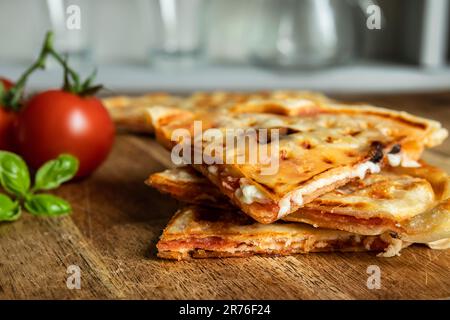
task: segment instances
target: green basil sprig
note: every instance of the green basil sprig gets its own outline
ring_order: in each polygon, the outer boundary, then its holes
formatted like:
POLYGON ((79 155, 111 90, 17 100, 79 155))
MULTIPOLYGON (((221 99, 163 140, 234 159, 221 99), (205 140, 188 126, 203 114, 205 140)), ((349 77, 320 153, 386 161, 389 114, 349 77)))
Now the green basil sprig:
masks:
POLYGON ((19 197, 25 197, 30 187, 30 177, 28 169, 26 164, 22 158, 13 153, 1 151, 0 154, 0 182, 2 186, 6 191, 19 197))
POLYGON ((18 201, 14 201, 12 200, 7 196, 3 194, 0 194, 0 221, 14 221, 18 219, 20 217, 21 213, 21 209, 18 201))
POLYGON ((70 154, 61 154, 58 158, 48 161, 37 171, 34 185, 31 189, 31 184, 29 171, 25 163, 21 157, 13 153, 4 151, 0 151, 0 184, 6 192, 15 197, 15 201, 5 194, 0 193, 0 221, 15 221, 21 216, 21 203, 30 214, 38 216, 57 216, 70 213, 72 211, 69 203, 60 198, 50 194, 35 194, 36 191, 45 190, 49 190, 57 188, 63 183, 73 178, 78 170, 79 164, 78 160, 70 154))
POLYGON ((34 195, 29 198, 25 203, 25 207, 27 211, 35 215, 42 215, 55 216, 67 213, 71 211, 71 207, 69 203, 62 199, 52 195, 48 194, 37 194, 39 195, 34 195))
POLYGON ((61 154, 57 159, 51 160, 46 163, 38 170, 36 174, 35 181, 34 190, 48 190, 57 188, 63 183, 73 178, 78 168, 78 161, 75 157, 65 154, 61 154))

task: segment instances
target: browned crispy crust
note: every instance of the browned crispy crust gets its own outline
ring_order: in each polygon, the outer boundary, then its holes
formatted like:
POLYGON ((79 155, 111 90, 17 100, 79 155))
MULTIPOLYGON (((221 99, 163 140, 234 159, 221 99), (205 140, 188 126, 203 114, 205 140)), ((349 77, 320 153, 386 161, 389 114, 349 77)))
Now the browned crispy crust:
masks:
POLYGON ((164 172, 151 174, 145 182, 146 184, 155 188, 162 193, 171 195, 171 196, 180 201, 188 203, 214 207, 219 208, 230 208, 232 207, 225 196, 216 188, 211 185, 206 179, 202 179, 198 175, 195 170, 194 170, 187 167, 183 169, 193 176, 193 179, 186 181, 165 175, 164 172))
MULTIPOLYGON (((137 96, 123 96, 125 95, 105 97, 101 100, 103 104, 109 112, 114 122, 119 129, 139 133, 154 133, 153 124, 146 111, 147 108, 155 106, 174 107, 190 110, 215 110, 231 103, 243 103, 254 100, 281 98, 306 98, 317 101, 330 101, 329 99, 318 93, 303 91, 273 91, 241 92, 212 91, 214 92, 195 92, 189 96, 179 96, 173 95, 163 92, 152 92, 137 96)), ((275 106, 274 112, 279 107, 275 106)), ((253 112, 258 112, 255 108, 253 112)))
MULTIPOLYGON (((390 168, 387 172, 369 176, 365 180, 352 183, 340 189, 334 191, 328 196, 319 197, 301 209, 285 217, 284 220, 294 222, 300 222, 324 228, 341 230, 364 235, 377 235, 387 232, 394 232, 405 238, 421 231, 430 233, 422 228, 436 228, 440 225, 440 232, 434 231, 435 239, 445 238, 445 231, 442 227, 442 220, 448 215, 444 205, 439 205, 430 212, 440 213, 434 216, 433 221, 429 221, 425 224, 413 223, 414 219, 409 220, 379 212, 371 205, 386 200, 397 199, 400 191, 408 192, 421 189, 428 194, 429 204, 424 203, 424 211, 417 211, 418 220, 430 215, 428 208, 432 208, 435 203, 439 203, 450 196, 449 178, 446 172, 422 162, 422 168, 390 168), (366 197, 360 202, 345 202, 346 196, 352 196, 356 193, 366 197)), ((225 197, 215 188, 208 184, 206 179, 188 167, 173 169, 171 175, 163 173, 152 174, 153 186, 170 194, 185 203, 206 204, 214 207, 223 208, 231 207, 225 197), (180 181, 172 174, 185 171, 195 178, 189 181, 180 181), (195 201, 196 195, 201 193, 208 194, 217 200, 195 201)), ((429 242, 424 240, 420 241, 416 236, 414 242, 429 242)), ((424 202, 426 198, 422 199, 417 201, 424 202)), ((427 239, 431 238, 428 234, 427 239)))
POLYGON ((277 222, 269 226, 262 225, 236 212, 196 207, 187 207, 177 212, 168 224, 157 245, 159 258, 183 260, 201 258, 247 257, 257 255, 272 255, 279 256, 313 252, 333 252, 337 251, 350 252, 370 251, 383 252, 391 245, 391 238, 387 236, 362 236, 355 234, 338 231, 315 229, 302 224, 277 222))
POLYGON ((337 214, 316 210, 301 209, 286 217, 282 220, 294 222, 300 222, 318 226, 325 228, 341 230, 367 235, 378 235, 386 232, 405 233, 404 228, 393 219, 376 217, 368 218, 360 218, 349 215, 337 214))
POLYGON ((135 97, 129 96, 115 96, 103 98, 102 102, 110 114, 111 117, 118 129, 128 131, 139 133, 153 133, 153 126, 146 110, 148 107, 159 106, 173 106, 177 105, 181 102, 181 98, 160 92, 155 92, 135 97))
POLYGON ((255 252, 232 252, 234 253, 199 249, 195 248, 187 252, 171 251, 158 251, 157 255, 159 258, 173 260, 190 260, 195 259, 218 258, 237 258, 257 256, 285 256, 297 254, 302 254, 326 252, 364 252, 368 251, 381 252, 386 249, 389 243, 385 243, 378 239, 368 248, 364 247, 364 244, 351 246, 346 244, 345 242, 329 243, 326 248, 317 248, 307 252, 300 250, 283 250, 277 251, 255 252))

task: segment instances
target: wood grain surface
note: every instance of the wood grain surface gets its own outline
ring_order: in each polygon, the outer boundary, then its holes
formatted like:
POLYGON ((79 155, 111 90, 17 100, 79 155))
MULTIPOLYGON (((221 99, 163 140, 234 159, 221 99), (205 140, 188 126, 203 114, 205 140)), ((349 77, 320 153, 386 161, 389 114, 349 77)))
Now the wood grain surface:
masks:
MULTIPOLYGON (((450 297, 450 250, 439 251, 417 246, 405 249, 399 258, 378 258, 369 253, 328 253, 300 255, 285 257, 262 257, 202 260, 187 262, 162 261, 155 256, 155 245, 163 228, 178 206, 175 201, 145 186, 143 182, 149 173, 160 170, 170 164, 167 153, 150 137, 121 134, 117 138, 113 151, 108 160, 92 177, 83 181, 65 185, 56 192, 72 203, 75 212, 70 216, 56 219, 25 216, 17 222, 0 224, 0 299, 52 298, 65 299, 98 298, 179 299, 417 299, 450 297), (81 271, 81 289, 68 289, 66 285, 67 269, 71 265, 78 265, 81 271), (367 289, 367 267, 375 264, 381 268, 381 289, 367 289)), ((450 93, 373 96, 344 96, 338 97, 350 101, 363 100, 387 107, 392 107, 439 120, 450 129, 450 93)), ((450 145, 447 141, 441 146, 425 153, 425 159, 450 171, 450 145)))

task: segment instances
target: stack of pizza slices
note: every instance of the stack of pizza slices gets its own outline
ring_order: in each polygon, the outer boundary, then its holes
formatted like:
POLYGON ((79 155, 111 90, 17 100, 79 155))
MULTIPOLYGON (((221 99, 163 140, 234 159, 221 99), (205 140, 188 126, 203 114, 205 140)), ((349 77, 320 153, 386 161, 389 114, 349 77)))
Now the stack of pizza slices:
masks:
MULTIPOLYGON (((420 160, 424 149, 438 145, 447 137, 447 132, 438 122, 395 111, 362 104, 342 104, 315 93, 277 91, 251 94, 217 92, 213 93, 198 93, 186 98, 158 95, 151 95, 139 98, 143 101, 138 112, 141 125, 148 131, 153 131, 158 141, 171 152, 181 166, 151 175, 146 182, 153 187, 181 201, 184 205, 171 219, 157 245, 159 257, 171 259, 248 256, 257 254, 280 255, 314 252, 349 251, 373 251, 382 256, 389 257, 397 255, 404 248, 414 243, 425 244, 434 249, 444 249, 450 246, 450 181, 447 173, 420 160)), ((105 103, 110 110, 117 110, 116 98, 106 99, 105 103)))

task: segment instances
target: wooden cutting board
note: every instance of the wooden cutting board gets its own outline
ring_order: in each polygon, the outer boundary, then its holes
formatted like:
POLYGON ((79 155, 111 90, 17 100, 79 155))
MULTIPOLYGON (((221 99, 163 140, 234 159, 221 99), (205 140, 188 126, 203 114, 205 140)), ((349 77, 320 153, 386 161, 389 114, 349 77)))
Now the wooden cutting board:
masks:
MULTIPOLYGON (((168 162, 167 152, 157 145, 151 137, 122 134, 118 136, 112 153, 107 162, 90 178, 81 182, 67 184, 56 192, 72 203, 75 212, 70 216, 56 219, 36 218, 25 215, 18 222, 0 224, 0 299, 35 298, 116 298, 181 299, 375 299, 450 298, 450 250, 441 251, 415 246, 405 249, 399 258, 378 258, 370 253, 328 253, 300 255, 285 257, 257 257, 176 262, 160 260, 155 256, 155 245, 162 230, 178 205, 175 201, 145 186, 143 182, 149 173, 163 169, 168 162), (68 289, 66 283, 70 265, 78 266, 81 274, 81 289, 68 289), (381 289, 367 289, 368 267, 379 266, 381 273, 381 289)), ((397 108, 437 119, 450 129, 450 93, 439 94, 360 97, 340 97, 349 100, 363 100, 397 108)), ((425 159, 450 171, 450 147, 449 142, 425 154, 425 159)))

